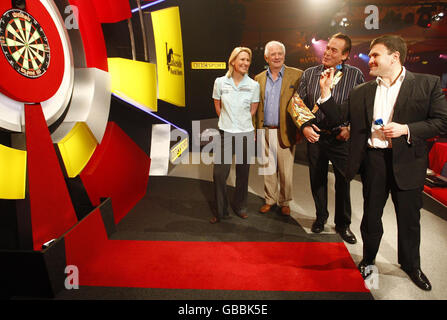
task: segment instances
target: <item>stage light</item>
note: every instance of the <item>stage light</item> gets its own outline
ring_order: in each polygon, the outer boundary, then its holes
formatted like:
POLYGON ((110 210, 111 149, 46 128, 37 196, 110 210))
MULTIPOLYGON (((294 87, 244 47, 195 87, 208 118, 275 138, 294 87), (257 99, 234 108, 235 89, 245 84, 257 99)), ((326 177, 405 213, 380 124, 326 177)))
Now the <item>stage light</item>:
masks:
POLYGON ((367 54, 359 53, 358 57, 363 61, 367 63, 369 62, 369 56, 367 54))
POLYGON ((433 21, 438 22, 444 18, 444 12, 439 12, 439 13, 433 16, 432 19, 433 21))
POLYGON ((351 24, 350 23, 347 17, 343 17, 339 24, 339 26, 343 27, 347 27, 351 24))
POLYGON ((440 54, 439 57, 441 59, 443 59, 447 60, 447 54, 440 54))

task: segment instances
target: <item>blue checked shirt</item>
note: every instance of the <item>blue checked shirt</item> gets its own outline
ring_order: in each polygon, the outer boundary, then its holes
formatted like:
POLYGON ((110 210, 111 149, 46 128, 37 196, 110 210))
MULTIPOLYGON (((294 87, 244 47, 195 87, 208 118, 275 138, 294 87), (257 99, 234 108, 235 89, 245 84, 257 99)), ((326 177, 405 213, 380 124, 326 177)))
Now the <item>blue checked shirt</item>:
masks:
POLYGON ((264 104, 264 126, 279 126, 279 119, 280 99, 281 89, 284 72, 285 67, 283 66, 280 71, 277 79, 274 81, 271 74, 270 69, 268 69, 266 74, 267 76, 265 91, 264 104))

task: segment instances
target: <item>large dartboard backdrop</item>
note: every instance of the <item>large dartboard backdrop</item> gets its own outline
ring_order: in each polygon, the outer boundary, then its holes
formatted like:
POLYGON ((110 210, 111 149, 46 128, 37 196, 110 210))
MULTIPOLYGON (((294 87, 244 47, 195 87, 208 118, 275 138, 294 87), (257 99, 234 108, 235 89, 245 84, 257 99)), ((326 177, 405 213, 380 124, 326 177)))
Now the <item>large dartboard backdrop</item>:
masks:
MULTIPOLYGON (((54 147, 66 138, 77 134, 79 138, 76 148, 84 148, 82 139, 89 136, 84 132, 89 131, 91 139, 84 144, 89 144, 91 152, 85 155, 77 174, 80 174, 93 154, 92 141, 99 146, 105 134, 108 121, 111 97, 110 86, 111 80, 107 68, 107 56, 100 20, 97 13, 107 1, 90 0, 0 0, 0 130, 11 134, 11 144, 3 148, 1 164, 8 164, 8 151, 12 156, 15 150, 23 150, 26 154, 26 165, 23 169, 26 179, 26 194, 25 198, 30 204, 33 244, 34 250, 39 250, 42 244, 61 235, 77 221, 63 175, 70 160, 65 158, 59 161, 54 147), (13 136, 22 136, 26 139, 12 139, 13 136), (78 129, 83 127, 84 133, 78 129)), ((22 196, 9 198, 0 192, 0 199, 23 199, 22 196)), ((14 183, 14 177, 7 172, 5 177, 14 183)), ((65 146, 69 156, 78 150, 69 150, 70 146, 65 146)), ((126 19, 131 15, 129 7, 126 19)))
POLYGON ((3 14, 0 20, 0 43, 2 50, 11 66, 20 74, 29 78, 38 78, 45 74, 49 66, 51 54, 48 40, 43 29, 40 25, 37 20, 25 11, 18 9, 11 9, 3 14))
MULTIPOLYGON (((24 132, 23 110, 25 104, 41 104, 48 127, 56 123, 63 126, 58 133, 51 135, 55 143, 66 135, 76 122, 85 121, 100 143, 106 126, 110 101, 110 80, 107 71, 107 57, 100 22, 91 6, 97 1, 73 0, 34 0, 18 1, 25 4, 24 9, 14 6, 15 0, 1 0, 0 5, 0 43, 1 47, 0 60, 0 127, 12 132, 24 132), (71 22, 75 21, 75 26, 67 29, 65 23, 72 14, 71 22)), ((52 134, 58 128, 52 127, 52 134)))

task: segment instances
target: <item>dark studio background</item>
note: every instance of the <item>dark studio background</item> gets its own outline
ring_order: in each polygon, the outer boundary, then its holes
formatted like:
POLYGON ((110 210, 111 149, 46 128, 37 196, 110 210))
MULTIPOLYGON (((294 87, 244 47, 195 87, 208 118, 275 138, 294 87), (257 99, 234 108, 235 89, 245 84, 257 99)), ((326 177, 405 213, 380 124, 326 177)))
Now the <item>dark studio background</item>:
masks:
MULTIPOLYGON (((167 0, 144 11, 145 20, 150 19, 150 11, 175 6, 179 6, 182 31, 185 73, 186 107, 178 107, 158 99, 158 115, 191 133, 191 121, 216 118, 211 96, 215 78, 223 75, 227 70, 191 70, 191 61, 226 62, 233 48, 237 46, 246 46, 252 49, 253 57, 250 73, 251 77, 265 69, 266 64, 263 57, 265 43, 271 40, 279 40, 286 45, 286 64, 303 70, 321 62, 321 52, 310 43, 313 36, 316 40, 325 39, 337 32, 344 32, 352 38, 353 46, 348 63, 359 67, 369 81, 367 61, 359 58, 359 53, 368 54, 370 41, 381 34, 390 33, 400 34, 408 41, 409 49, 406 66, 411 71, 441 75, 447 71, 447 60, 439 58, 441 54, 447 54, 447 18, 433 24, 429 29, 419 25, 420 11, 430 3, 429 9, 432 15, 444 8, 444 2, 432 2, 408 1, 404 3, 398 0, 369 2, 365 1, 326 1, 327 5, 315 5, 315 1, 305 0, 167 0), (380 22, 378 30, 368 30, 364 27, 365 7, 370 4, 375 4, 379 9, 380 22), (346 27, 339 26, 339 21, 343 15, 349 17, 350 25, 346 27)), ((126 104, 113 97, 110 120, 117 122, 149 155, 150 134, 152 123, 162 123, 153 117, 126 104)), ((109 57, 120 57, 132 59, 127 20, 113 24, 103 24, 103 31, 109 57)), ((135 36, 137 60, 144 61, 143 41, 138 13, 132 15, 132 23, 135 36)), ((154 53, 149 41, 149 56, 153 57, 154 53)), ((131 8, 137 7, 136 1, 131 0, 131 8)))

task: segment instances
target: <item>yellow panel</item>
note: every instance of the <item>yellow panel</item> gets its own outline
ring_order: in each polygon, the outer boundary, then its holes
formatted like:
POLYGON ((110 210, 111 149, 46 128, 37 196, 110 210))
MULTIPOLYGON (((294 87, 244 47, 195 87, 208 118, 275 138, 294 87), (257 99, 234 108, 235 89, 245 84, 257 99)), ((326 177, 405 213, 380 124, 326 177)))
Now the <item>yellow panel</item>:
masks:
POLYGON ((184 66, 182 38, 179 9, 177 6, 152 12, 151 11, 152 22, 154 33, 155 44, 157 59, 158 89, 158 98, 178 106, 185 107, 185 91, 184 66))
POLYGON ((59 150, 67 172, 68 177, 72 178, 77 176, 87 164, 93 154, 98 143, 96 139, 88 127, 84 122, 78 122, 72 129, 58 144, 59 150))
POLYGON ((26 165, 27 155, 26 151, 10 148, 0 144, 0 199, 25 199, 26 177, 26 165))
POLYGON ((112 92, 118 95, 151 111, 157 111, 157 93, 156 70, 155 64, 144 62, 120 58, 108 58, 108 70, 111 76, 112 82, 112 92))

